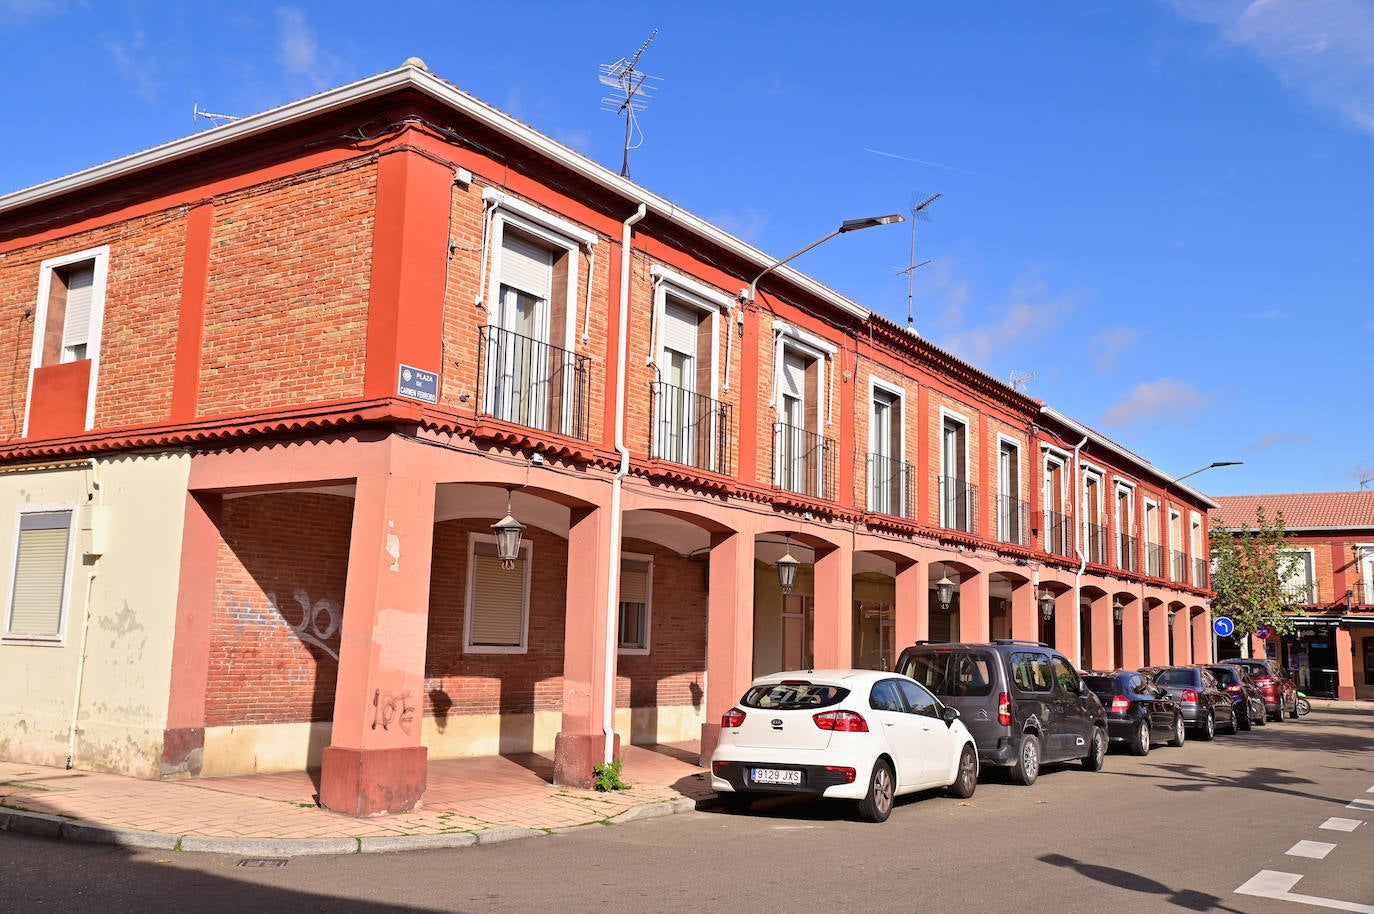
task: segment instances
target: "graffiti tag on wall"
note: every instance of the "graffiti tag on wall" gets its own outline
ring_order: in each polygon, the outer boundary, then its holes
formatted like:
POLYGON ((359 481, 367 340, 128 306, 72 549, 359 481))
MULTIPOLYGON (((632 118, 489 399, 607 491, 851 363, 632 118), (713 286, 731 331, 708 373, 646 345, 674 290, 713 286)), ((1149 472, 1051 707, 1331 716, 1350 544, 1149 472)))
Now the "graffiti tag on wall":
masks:
POLYGON ((275 593, 270 592, 265 595, 269 604, 285 621, 297 638, 322 650, 337 663, 339 659, 338 653, 327 641, 339 630, 340 614, 334 602, 326 598, 312 603, 308 594, 303 588, 297 588, 292 596, 300 607, 300 618, 293 622, 279 604, 275 593))
POLYGON ((388 732, 394 724, 404 733, 410 736, 416 708, 410 697, 411 692, 394 693, 375 690, 373 704, 372 730, 379 727, 388 732))

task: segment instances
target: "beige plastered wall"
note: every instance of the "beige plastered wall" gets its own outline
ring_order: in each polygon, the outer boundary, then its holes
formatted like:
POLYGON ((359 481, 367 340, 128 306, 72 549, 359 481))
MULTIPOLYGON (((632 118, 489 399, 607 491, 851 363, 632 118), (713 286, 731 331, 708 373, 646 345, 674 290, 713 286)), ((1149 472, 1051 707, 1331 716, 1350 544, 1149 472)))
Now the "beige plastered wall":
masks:
POLYGON ((38 507, 73 508, 74 525, 61 638, 49 644, 0 640, 0 759, 56 766, 66 766, 70 751, 72 767, 152 778, 158 775, 167 710, 179 565, 189 460, 185 453, 100 458, 37 469, 0 469, 0 617, 8 631, 19 511, 38 507), (79 664, 84 630, 86 662, 79 664))

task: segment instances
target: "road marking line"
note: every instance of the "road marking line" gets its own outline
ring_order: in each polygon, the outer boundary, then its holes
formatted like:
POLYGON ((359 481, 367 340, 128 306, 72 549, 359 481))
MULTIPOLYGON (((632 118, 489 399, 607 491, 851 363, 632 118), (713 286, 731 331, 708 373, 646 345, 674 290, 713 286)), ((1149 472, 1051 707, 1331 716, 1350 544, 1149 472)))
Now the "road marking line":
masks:
POLYGON ((1357 799, 1347 804, 1347 808, 1370 811, 1374 811, 1374 801, 1359 799, 1357 799))
POLYGON ((1367 793, 1374 793, 1374 786, 1372 786, 1366 790, 1367 793))
POLYGON ((1345 832, 1352 832, 1361 825, 1363 824, 1363 820, 1358 820, 1345 818, 1333 817, 1323 822, 1319 827, 1323 829, 1333 830, 1345 832))
POLYGON ((1363 904, 1294 893, 1290 891, 1303 876, 1299 874, 1262 870, 1237 889, 1234 893, 1301 903, 1359 914, 1374 914, 1374 906, 1363 904))
POLYGON ((1286 855, 1316 859, 1323 859, 1338 845, 1330 843, 1303 840, 1298 842, 1287 851, 1286 855))

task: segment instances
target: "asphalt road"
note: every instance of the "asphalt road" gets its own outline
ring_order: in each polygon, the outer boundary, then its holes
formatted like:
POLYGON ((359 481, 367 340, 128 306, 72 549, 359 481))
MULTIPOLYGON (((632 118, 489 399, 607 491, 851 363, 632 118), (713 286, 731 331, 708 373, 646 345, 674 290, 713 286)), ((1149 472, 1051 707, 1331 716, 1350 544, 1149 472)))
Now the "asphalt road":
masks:
POLYGON ((235 857, 116 849, 0 834, 0 909, 8 911, 346 911, 351 912, 704 911, 1065 912, 1204 911, 1294 914, 1325 909, 1374 913, 1374 712, 1333 710, 1204 743, 1190 740, 1181 750, 1160 746, 1143 759, 1113 751, 1103 772, 1089 773, 1074 765, 1050 767, 1030 789, 987 771, 969 802, 929 794, 903 801, 885 825, 858 824, 842 804, 770 799, 742 817, 714 809, 485 847, 406 854, 294 859, 278 868, 242 868, 235 857), (1329 900, 1325 908, 1297 900, 1236 893, 1246 883, 1273 894, 1286 891, 1329 900), (1347 832, 1320 827, 1332 818, 1362 823, 1347 832), (1265 877, 1252 881, 1263 870, 1302 877, 1265 877))

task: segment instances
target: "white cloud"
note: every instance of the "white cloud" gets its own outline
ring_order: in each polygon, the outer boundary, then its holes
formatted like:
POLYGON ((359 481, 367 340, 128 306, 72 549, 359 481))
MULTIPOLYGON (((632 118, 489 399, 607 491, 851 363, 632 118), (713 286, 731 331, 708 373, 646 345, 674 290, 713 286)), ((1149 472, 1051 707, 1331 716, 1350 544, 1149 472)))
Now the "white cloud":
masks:
POLYGON ((102 43, 113 59, 117 69, 124 78, 130 82, 138 96, 148 102, 156 101, 161 86, 158 76, 158 67, 156 61, 146 54, 145 34, 139 29, 128 42, 108 38, 102 43))
POLYGON ((750 208, 740 212, 727 212, 711 215, 708 221, 720 227, 730 234, 752 244, 761 236, 769 221, 768 212, 750 208))
POLYGON ((63 0, 0 0, 0 23, 13 23, 40 16, 65 12, 68 3, 63 0))
MULTIPOLYGON (((956 332, 945 339, 943 346, 956 355, 988 371, 992 370, 985 364, 995 356, 1014 347, 1024 347, 1027 342, 1049 335, 1058 325, 1061 319, 1073 310, 1074 300, 1068 294, 1050 295, 1045 283, 1037 281, 1023 281, 1011 290, 1005 306, 992 312, 991 319, 967 329, 956 332)), ((961 306, 968 289, 955 287, 961 306)))
POLYGON ((1088 348, 1094 352, 1095 363, 1100 370, 1107 370, 1114 366, 1119 355, 1142 338, 1143 332, 1135 328, 1119 327, 1099 332, 1088 341, 1088 348))
POLYGON ((1277 432, 1264 435, 1242 449, 1242 453, 1248 454, 1266 451, 1274 448, 1292 445, 1304 445, 1310 443, 1311 437, 1305 434, 1282 432, 1277 432))
POLYGON ((1149 421, 1185 422, 1191 413, 1208 404, 1209 399, 1193 386, 1183 381, 1172 379, 1160 379, 1155 381, 1139 384, 1105 412, 1102 420, 1103 424, 1110 426, 1120 426, 1149 421))
POLYGON ((1181 16, 1214 26, 1224 41, 1249 51, 1275 72, 1282 82, 1307 96, 1312 102, 1335 111, 1363 131, 1374 133, 1374 5, 1365 0, 1168 0, 1181 16))
POLYGON ((320 51, 313 31, 308 24, 304 12, 290 5, 276 8, 275 12, 279 33, 278 56, 281 63, 288 73, 302 77, 315 89, 325 88, 333 83, 337 62, 333 57, 320 51))

